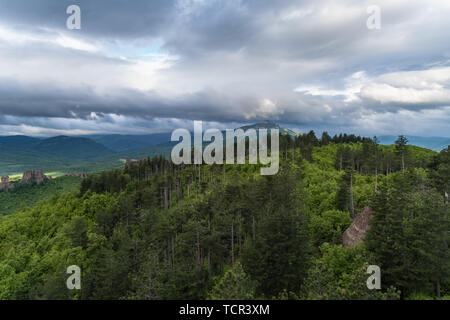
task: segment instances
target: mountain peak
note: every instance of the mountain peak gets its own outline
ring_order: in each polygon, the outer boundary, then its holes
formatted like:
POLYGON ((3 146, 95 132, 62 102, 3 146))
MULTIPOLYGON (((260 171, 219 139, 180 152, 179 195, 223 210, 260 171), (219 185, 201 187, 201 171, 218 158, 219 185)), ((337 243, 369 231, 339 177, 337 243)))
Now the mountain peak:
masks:
POLYGON ((293 131, 289 129, 282 127, 274 122, 269 120, 265 120, 254 124, 241 127, 240 129, 246 130, 251 129, 257 129, 255 130, 262 129, 279 129, 280 134, 283 135, 289 135, 295 137, 298 135, 293 131))

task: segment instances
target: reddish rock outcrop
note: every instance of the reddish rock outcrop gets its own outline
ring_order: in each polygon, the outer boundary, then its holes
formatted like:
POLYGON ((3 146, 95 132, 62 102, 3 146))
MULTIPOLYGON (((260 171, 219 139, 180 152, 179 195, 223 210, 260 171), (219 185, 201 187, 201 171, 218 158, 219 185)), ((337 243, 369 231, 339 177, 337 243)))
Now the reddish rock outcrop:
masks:
POLYGON ((0 190, 4 190, 6 191, 13 188, 14 186, 9 180, 9 176, 2 176, 1 179, 0 186, 0 190))
POLYGON ((86 179, 88 177, 87 173, 78 173, 72 174, 74 173, 69 173, 64 175, 67 177, 78 177, 82 179, 86 179))
POLYGON ((146 160, 148 159, 146 158, 142 158, 137 160, 133 160, 129 158, 128 159, 127 157, 126 162, 124 167, 125 169, 133 166, 137 166, 141 163, 142 163, 146 160))
MULTIPOLYGON (((29 170, 24 172, 23 175, 22 179, 17 182, 20 183, 35 183, 40 184, 45 181, 47 180, 51 180, 53 178, 45 175, 43 169, 38 169, 40 170, 29 170)), ((0 187, 0 191, 6 191, 14 188, 15 184, 14 183, 9 181, 9 176, 5 176, 1 177, 0 187)))
POLYGON ((34 182, 38 184, 39 184, 49 179, 46 175, 45 177, 44 171, 41 169, 37 170, 29 170, 25 172, 24 173, 22 178, 20 181, 20 183, 30 183, 34 182))
POLYGON ((369 222, 372 216, 371 212, 372 212, 371 208, 365 207, 363 211, 356 216, 353 222, 348 229, 344 232, 343 237, 343 246, 347 247, 351 247, 355 246, 363 241, 366 233, 370 228, 369 222))

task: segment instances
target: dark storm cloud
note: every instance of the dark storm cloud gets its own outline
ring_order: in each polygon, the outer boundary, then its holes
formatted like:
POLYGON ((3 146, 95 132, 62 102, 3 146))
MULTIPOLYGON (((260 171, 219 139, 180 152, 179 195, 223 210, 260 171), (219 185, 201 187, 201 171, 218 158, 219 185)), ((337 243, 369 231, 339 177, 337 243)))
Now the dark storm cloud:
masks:
POLYGON ((124 0, 30 0, 0 0, 0 20, 13 25, 24 25, 30 27, 46 27, 66 31, 66 9, 71 5, 78 5, 82 10, 82 27, 84 35, 111 38, 109 39, 151 37, 158 34, 163 26, 168 23, 168 19, 175 9, 174 5, 176 1, 172 0, 157 1, 139 0, 130 1, 124 0))

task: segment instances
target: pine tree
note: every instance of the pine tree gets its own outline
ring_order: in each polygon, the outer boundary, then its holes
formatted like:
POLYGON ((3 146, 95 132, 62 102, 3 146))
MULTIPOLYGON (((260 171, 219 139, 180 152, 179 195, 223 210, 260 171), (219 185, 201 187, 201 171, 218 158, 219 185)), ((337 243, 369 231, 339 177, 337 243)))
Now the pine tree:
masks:
POLYGON ((391 185, 382 184, 372 202, 373 216, 370 223, 371 228, 368 232, 365 240, 368 250, 374 254, 376 264, 380 266, 383 274, 383 285, 388 286, 392 285, 400 289, 403 297, 425 290, 429 291, 433 286, 438 297, 440 293, 440 285, 443 279, 448 279, 450 260, 448 245, 450 226, 442 196, 420 182, 421 177, 412 172, 405 174, 397 175, 391 185))
POLYGON ((251 300, 256 298, 256 289, 257 283, 251 279, 245 272, 240 262, 238 262, 231 268, 222 275, 217 281, 213 288, 209 294, 209 299, 216 300, 251 300))
POLYGON ((406 163, 405 165, 407 154, 407 147, 408 139, 404 136, 402 135, 401 134, 395 142, 395 150, 398 157, 400 158, 401 164, 402 173, 404 174, 405 173, 406 163))

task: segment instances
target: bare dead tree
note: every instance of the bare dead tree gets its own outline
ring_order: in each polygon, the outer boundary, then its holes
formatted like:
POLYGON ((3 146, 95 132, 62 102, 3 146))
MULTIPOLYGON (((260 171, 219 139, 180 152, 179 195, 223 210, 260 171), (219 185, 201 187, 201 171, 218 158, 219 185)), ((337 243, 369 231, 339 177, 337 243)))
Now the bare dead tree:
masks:
POLYGON ((232 261, 231 265, 234 266, 234 225, 232 222, 231 227, 231 249, 232 261))
POLYGON ((350 173, 350 196, 351 214, 351 218, 354 219, 355 217, 354 201, 353 190, 353 170, 351 170, 350 173))
POLYGON ((164 189, 164 209, 166 213, 168 210, 168 189, 166 186, 164 189))

